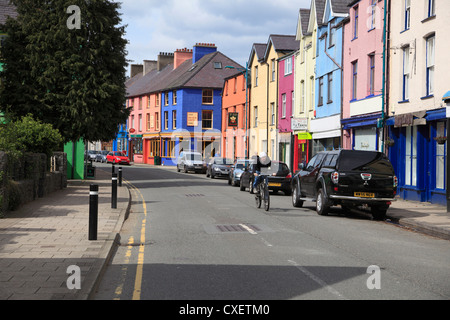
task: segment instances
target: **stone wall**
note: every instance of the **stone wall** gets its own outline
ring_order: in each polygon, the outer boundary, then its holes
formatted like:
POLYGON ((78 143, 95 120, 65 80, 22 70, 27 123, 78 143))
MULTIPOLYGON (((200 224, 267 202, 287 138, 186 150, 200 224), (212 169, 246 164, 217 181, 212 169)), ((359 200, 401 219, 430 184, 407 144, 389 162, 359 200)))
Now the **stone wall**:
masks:
POLYGON ((52 168, 49 172, 50 163, 45 154, 34 154, 28 153, 18 160, 14 160, 4 152, 0 152, 0 217, 8 211, 14 211, 21 205, 42 197, 46 196, 56 191, 67 187, 67 178, 66 174, 67 162, 67 157, 65 153, 57 152, 52 158, 52 168))

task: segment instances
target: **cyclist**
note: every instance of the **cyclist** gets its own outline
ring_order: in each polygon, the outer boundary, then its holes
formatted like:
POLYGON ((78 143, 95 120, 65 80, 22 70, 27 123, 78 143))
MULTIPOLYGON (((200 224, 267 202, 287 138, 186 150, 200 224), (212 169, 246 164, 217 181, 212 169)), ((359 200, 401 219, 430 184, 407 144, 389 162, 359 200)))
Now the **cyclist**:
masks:
POLYGON ((261 152, 257 157, 255 162, 253 164, 253 170, 255 178, 254 177, 253 188, 253 193, 257 193, 257 187, 261 180, 262 179, 261 174, 263 168, 267 168, 271 166, 271 160, 268 156, 266 152, 261 152))

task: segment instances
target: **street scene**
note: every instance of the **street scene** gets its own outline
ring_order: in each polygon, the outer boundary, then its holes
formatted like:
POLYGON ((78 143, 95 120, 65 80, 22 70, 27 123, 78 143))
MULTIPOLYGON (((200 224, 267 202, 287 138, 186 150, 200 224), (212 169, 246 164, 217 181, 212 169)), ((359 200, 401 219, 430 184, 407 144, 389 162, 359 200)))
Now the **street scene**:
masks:
POLYGON ((119 2, 107 0, 42 1, 0 0, 0 300, 154 301, 156 309, 173 318, 191 316, 214 318, 237 316, 263 316, 277 318, 295 311, 297 304, 279 304, 286 301, 375 300, 450 300, 450 168, 447 133, 450 129, 450 68, 447 62, 450 4, 443 0, 307 0, 279 2, 260 1, 254 16, 242 15, 254 9, 254 4, 232 0, 228 4, 208 1, 157 3, 151 0, 119 2))

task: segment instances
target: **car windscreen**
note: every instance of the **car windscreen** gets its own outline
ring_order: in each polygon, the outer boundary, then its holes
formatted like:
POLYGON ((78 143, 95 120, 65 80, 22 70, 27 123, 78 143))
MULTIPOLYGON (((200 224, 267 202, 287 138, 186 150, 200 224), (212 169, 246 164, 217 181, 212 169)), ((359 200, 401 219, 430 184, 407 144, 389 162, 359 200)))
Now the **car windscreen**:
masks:
POLYGON ((382 153, 377 152, 359 151, 349 151, 343 150, 339 159, 338 167, 340 171, 357 171, 373 173, 393 174, 393 168, 391 163, 387 157, 382 153))
POLYGON ((226 158, 215 158, 214 161, 215 164, 224 165, 231 165, 233 164, 233 160, 226 158))
POLYGON ((267 168, 261 168, 261 173, 263 174, 267 174, 271 175, 275 173, 276 174, 280 174, 289 172, 289 169, 287 165, 283 163, 276 162, 272 162, 271 166, 267 168))
POLYGON ((196 161, 202 161, 202 156, 199 154, 186 154, 186 158, 187 160, 196 161))

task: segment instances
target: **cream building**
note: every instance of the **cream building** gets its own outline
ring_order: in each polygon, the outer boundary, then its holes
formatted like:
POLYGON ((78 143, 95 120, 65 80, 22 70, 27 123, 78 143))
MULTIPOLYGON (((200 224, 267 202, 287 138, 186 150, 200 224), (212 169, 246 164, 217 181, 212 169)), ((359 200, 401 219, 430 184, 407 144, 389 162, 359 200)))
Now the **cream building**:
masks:
POLYGON ((399 178, 399 193, 402 198, 407 199, 440 203, 445 204, 446 180, 446 142, 438 143, 439 137, 447 137, 446 126, 446 115, 443 97, 450 89, 450 65, 448 61, 450 46, 448 39, 450 34, 450 0, 398 0, 390 2, 389 66, 388 99, 388 113, 390 117, 387 122, 390 142, 389 155, 399 178))

